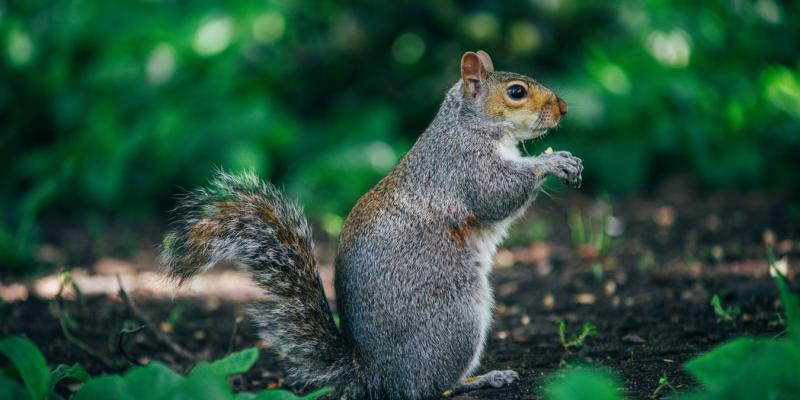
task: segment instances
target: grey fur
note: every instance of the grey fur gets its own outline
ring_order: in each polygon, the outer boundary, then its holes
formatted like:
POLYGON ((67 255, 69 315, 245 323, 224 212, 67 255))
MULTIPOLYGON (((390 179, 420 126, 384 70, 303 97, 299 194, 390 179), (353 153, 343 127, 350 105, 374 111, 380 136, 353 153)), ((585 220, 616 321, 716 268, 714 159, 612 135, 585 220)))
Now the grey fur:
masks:
MULTIPOLYGON (((293 265, 292 252, 311 250, 310 231, 298 208, 273 188, 250 175, 239 178, 221 173, 211 192, 199 189, 188 196, 178 212, 183 214, 163 251, 164 263, 177 278, 184 279, 222 259, 240 260, 253 274, 256 281, 279 298, 253 308, 253 314, 265 337, 284 349, 293 366, 292 376, 297 382, 311 386, 334 385, 342 398, 413 399, 436 397, 449 389, 470 387, 459 384, 477 368, 490 325, 494 301, 488 278, 493 254, 509 225, 532 203, 545 176, 552 175, 579 186, 582 162, 565 151, 526 158, 505 157, 498 146, 520 127, 485 115, 485 95, 469 98, 459 81, 449 90, 437 116, 396 168, 357 203, 345 222, 336 259, 336 298, 341 318, 341 332, 333 324, 314 265, 293 265), (187 231, 213 209, 213 202, 231 197, 245 205, 259 197, 262 201, 226 226, 224 235, 209 241, 203 249, 186 248, 187 231), (273 227, 258 218, 258 208, 269 203, 280 211, 280 223, 299 231, 299 243, 281 243, 273 227), (188 258, 190 265, 180 265, 181 256, 199 252, 209 256, 188 258), (317 282, 309 286, 311 273, 317 282), (308 320, 323 321, 314 326, 308 320)), ((537 85, 530 77, 495 71, 489 75, 489 82, 522 79, 537 85)), ((505 384, 517 377, 511 372, 491 372, 484 381, 505 384)))
POLYGON ((482 114, 480 100, 474 102, 466 97, 459 82, 450 89, 436 118, 394 170, 365 197, 369 202, 373 192, 384 201, 376 209, 362 215, 358 205, 349 216, 341 237, 336 267, 336 289, 342 332, 354 348, 357 362, 371 372, 363 381, 364 392, 375 398, 408 399, 433 397, 452 387, 474 370, 474 358, 478 357, 488 328, 475 318, 482 313, 490 313, 494 303, 485 268, 479 264, 483 255, 473 248, 460 246, 449 237, 448 230, 475 216, 480 229, 490 229, 520 215, 534 198, 543 178, 551 174, 576 184, 582 168, 580 160, 563 151, 515 161, 505 159, 496 153, 497 144, 513 127, 503 121, 494 120, 482 114))
POLYGON ((253 279, 277 299, 252 305, 249 311, 259 328, 261 336, 287 356, 291 367, 289 374, 294 379, 309 386, 318 386, 352 380, 352 353, 344 341, 334 323, 313 258, 313 247, 311 231, 298 205, 285 198, 273 185, 261 182, 252 172, 233 176, 220 171, 208 189, 197 189, 185 195, 175 213, 179 217, 162 245, 161 260, 170 277, 181 282, 223 260, 235 260, 252 274, 253 279), (190 239, 192 229, 203 223, 213 225, 215 229, 207 241, 193 243, 190 239), (220 205, 235 204, 236 214, 225 218, 214 218, 226 215, 220 205), (263 217, 265 212, 275 216, 276 224, 269 224, 263 217), (289 236, 297 239, 292 241, 281 240, 281 236, 289 236), (296 260, 307 260, 299 264, 296 260))

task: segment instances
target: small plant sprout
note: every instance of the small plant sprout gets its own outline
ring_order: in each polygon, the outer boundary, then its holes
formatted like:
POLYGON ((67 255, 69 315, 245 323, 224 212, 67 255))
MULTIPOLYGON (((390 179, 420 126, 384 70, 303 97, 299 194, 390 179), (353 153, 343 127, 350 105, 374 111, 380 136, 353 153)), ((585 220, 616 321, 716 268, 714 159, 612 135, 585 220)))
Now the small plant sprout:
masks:
POLYGON ((592 273, 596 281, 600 282, 603 280, 604 276, 604 272, 602 263, 596 261, 594 262, 593 262, 591 266, 592 270, 592 273))
POLYGON ((659 378, 658 382, 658 386, 655 388, 650 397, 651 399, 655 399, 659 398, 659 393, 666 388, 672 390, 670 391, 675 392, 678 390, 674 386, 669 383, 666 372, 662 372, 661 376, 659 378))
POLYGON ((559 327, 559 336, 560 342, 565 351, 569 352, 572 349, 580 349, 585 345, 586 339, 590 336, 595 337, 599 336, 597 329, 591 322, 585 322, 582 326, 580 335, 574 336, 568 340, 566 338, 566 323, 563 321, 558 321, 559 327))
POLYGON ((568 223, 572 239, 575 246, 583 258, 591 260, 596 260, 604 255, 607 251, 611 242, 612 236, 619 236, 622 232, 622 222, 613 216, 610 201, 606 198, 597 202, 588 215, 583 215, 580 210, 575 209, 571 211, 568 217, 568 223))
POLYGON ((730 306, 725 308, 721 305, 721 301, 718 294, 715 294, 712 298, 710 304, 713 308, 716 318, 717 323, 724 322, 735 322, 737 317, 740 315, 741 311, 738 306, 730 306))
POLYGON ((641 255, 637 263, 637 269, 642 272, 651 271, 655 267, 656 263, 655 256, 652 250, 648 249, 641 255))

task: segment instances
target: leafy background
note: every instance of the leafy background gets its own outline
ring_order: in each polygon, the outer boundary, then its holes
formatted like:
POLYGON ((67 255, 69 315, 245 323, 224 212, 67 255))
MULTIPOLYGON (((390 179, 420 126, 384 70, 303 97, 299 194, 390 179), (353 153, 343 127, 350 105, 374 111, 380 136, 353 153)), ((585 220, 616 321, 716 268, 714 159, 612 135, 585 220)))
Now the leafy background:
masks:
MULTIPOLYGON (((457 79, 459 56, 466 50, 487 49, 498 68, 531 74, 570 102, 570 113, 563 126, 545 139, 545 146, 568 149, 585 160, 588 191, 616 194, 641 194, 673 174, 685 175, 701 189, 733 191, 751 190, 796 194, 800 177, 796 160, 800 144, 800 2, 766 0, 580 2, 576 0, 348 2, 298 0, 220 1, 136 0, 117 2, 94 0, 8 0, 0 3, 0 188, 0 268, 25 265, 37 244, 47 240, 46 221, 65 221, 103 235, 112 219, 130 221, 130 230, 141 220, 162 220, 180 188, 202 185, 219 165, 230 170, 253 169, 297 197, 323 229, 334 236, 353 202, 392 167, 431 120, 446 89, 457 79)), ((542 151, 542 142, 529 145, 531 152, 542 151)))

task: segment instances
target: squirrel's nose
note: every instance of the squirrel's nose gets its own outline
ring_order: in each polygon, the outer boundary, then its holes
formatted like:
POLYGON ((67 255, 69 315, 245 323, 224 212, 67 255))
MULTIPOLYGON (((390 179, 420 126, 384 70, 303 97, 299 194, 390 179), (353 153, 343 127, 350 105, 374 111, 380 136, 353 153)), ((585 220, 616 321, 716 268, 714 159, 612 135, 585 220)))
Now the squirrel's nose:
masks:
POLYGON ((568 110, 568 105, 562 98, 558 97, 557 96, 557 101, 559 110, 562 117, 567 114, 568 110))

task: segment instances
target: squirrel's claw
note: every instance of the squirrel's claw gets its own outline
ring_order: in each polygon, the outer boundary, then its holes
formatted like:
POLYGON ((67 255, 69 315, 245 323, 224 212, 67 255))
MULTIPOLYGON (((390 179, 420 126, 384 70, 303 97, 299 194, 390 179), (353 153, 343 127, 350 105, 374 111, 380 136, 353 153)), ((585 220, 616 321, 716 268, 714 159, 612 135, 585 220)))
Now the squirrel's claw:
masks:
POLYGON ((544 153, 539 156, 541 161, 545 166, 547 173, 556 177, 565 184, 578 188, 582 186, 582 177, 583 165, 581 159, 566 151, 558 151, 560 152, 544 153))

